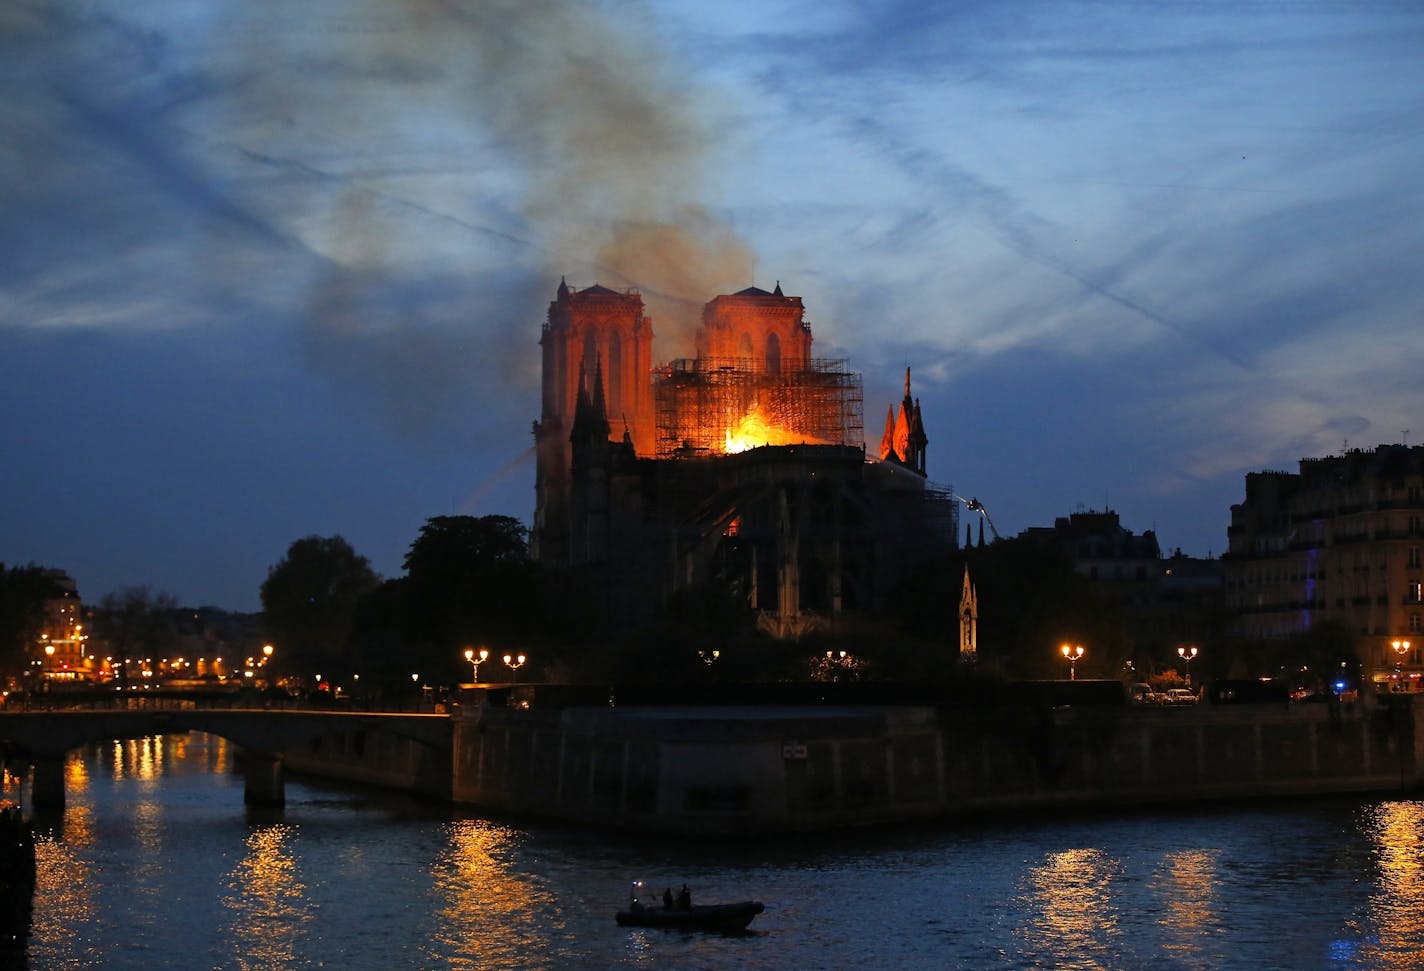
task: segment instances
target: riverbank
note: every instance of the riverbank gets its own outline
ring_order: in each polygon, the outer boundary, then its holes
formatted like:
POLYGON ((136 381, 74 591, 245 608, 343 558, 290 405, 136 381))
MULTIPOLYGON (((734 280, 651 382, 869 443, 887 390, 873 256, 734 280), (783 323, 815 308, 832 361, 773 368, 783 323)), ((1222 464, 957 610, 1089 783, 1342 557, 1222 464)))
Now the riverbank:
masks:
POLYGON ((1208 705, 1167 709, 1114 705, 758 705, 546 705, 532 694, 498 706, 476 696, 452 713, 448 773, 434 752, 408 739, 383 739, 366 729, 285 755, 291 770, 397 788, 492 813, 546 817, 602 826, 679 835, 720 836, 827 830, 949 817, 1096 807, 1111 808, 1343 793, 1413 793, 1421 788, 1421 726, 1411 698, 1349 705, 1208 705))

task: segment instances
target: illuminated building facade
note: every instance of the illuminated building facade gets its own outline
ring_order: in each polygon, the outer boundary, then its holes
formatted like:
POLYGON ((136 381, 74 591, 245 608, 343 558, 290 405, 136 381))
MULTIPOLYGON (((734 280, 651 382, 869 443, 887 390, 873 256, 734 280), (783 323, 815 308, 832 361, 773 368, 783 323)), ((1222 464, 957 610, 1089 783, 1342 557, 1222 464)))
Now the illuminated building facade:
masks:
POLYGON ((75 581, 61 570, 49 570, 46 574, 52 586, 52 593, 43 603, 43 619, 38 641, 33 646, 28 674, 47 681, 73 681, 86 680, 95 676, 94 663, 87 649, 89 634, 85 627, 81 602, 75 581))
POLYGON ((1308 631, 1325 620, 1340 621, 1358 636, 1368 675, 1383 691, 1419 691, 1424 646, 1424 446, 1382 445, 1373 450, 1354 449, 1337 456, 1301 459, 1298 473, 1267 471, 1247 474, 1245 502, 1232 506, 1226 569, 1226 601, 1234 636, 1244 639, 1280 638, 1308 631))
POLYGON ((901 436, 888 435, 879 460, 866 461, 860 377, 838 360, 816 360, 801 298, 754 288, 716 297, 705 306, 696 340, 697 356, 639 370, 648 359, 652 330, 638 294, 596 286, 578 291, 561 282, 543 330, 543 411, 534 428, 537 459, 533 553, 546 565, 585 569, 597 581, 611 615, 627 622, 647 617, 678 589, 715 581, 725 583, 755 609, 762 629, 786 638, 825 628, 847 613, 873 613, 905 573, 955 543, 958 509, 947 490, 931 487, 926 477, 926 436, 907 376, 901 436))

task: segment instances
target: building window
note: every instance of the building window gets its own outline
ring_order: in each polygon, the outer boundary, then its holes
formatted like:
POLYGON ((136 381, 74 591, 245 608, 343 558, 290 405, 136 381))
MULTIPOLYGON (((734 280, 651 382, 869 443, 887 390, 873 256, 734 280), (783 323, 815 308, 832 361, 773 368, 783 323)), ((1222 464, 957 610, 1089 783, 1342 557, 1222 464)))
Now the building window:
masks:
POLYGON ((1415 603, 1419 603, 1424 602, 1424 584, 1417 582, 1410 582, 1407 586, 1407 593, 1406 598, 1408 602, 1415 603))
POLYGON ((1412 613, 1409 615, 1408 626, 1409 632, 1417 634, 1421 632, 1421 615, 1418 613, 1412 613))
POLYGON ((781 370, 781 351, 779 338, 777 334, 773 333, 768 336, 766 346, 766 370, 768 374, 779 374, 781 370))
POLYGON ((1419 568, 1421 564, 1420 555, 1420 548, 1416 546, 1408 549, 1408 567, 1413 568, 1419 568))

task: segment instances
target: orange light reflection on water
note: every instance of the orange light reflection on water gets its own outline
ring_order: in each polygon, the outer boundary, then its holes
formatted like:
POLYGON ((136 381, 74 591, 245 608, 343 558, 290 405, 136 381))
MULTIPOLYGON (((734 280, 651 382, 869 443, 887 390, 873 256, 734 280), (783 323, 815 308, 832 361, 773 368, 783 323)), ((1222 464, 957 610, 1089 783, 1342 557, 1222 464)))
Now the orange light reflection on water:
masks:
POLYGON ((66 760, 63 771, 65 791, 67 796, 71 797, 80 795, 88 791, 91 782, 88 765, 78 753, 70 753, 66 760))
POLYGON ((1418 968, 1420 959, 1419 946, 1424 937, 1424 802, 1385 802, 1371 809, 1366 820, 1366 831, 1373 841, 1373 856, 1377 869, 1376 888, 1369 901, 1368 928, 1359 955, 1362 964, 1375 968, 1418 968))
POLYGON ((65 810, 63 841, 58 840, 53 832, 37 832, 35 844, 36 866, 35 905, 31 928, 31 942, 36 945, 65 940, 76 926, 90 925, 96 918, 93 866, 83 858, 93 838, 93 820, 87 807, 76 810, 65 810), (83 837, 84 843, 76 842, 75 836, 83 837))
POLYGON ((1165 950, 1182 959, 1202 959, 1202 942, 1208 938, 1217 918, 1213 905, 1213 894, 1217 877, 1217 861, 1215 852, 1192 850, 1168 854, 1163 867, 1154 873, 1151 884, 1164 907, 1159 923, 1163 930, 1165 950))
POLYGON ((554 895, 531 873, 515 873, 510 867, 517 848, 518 831, 488 821, 471 819, 448 824, 449 841, 436 861, 432 875, 437 892, 446 905, 441 909, 436 944, 430 956, 445 955, 442 966, 467 969, 516 966, 538 951, 553 962, 559 938, 575 943, 554 895))
POLYGON ((1075 967, 1098 968, 1110 966, 1112 939, 1120 934, 1119 919, 1112 895, 1112 883, 1120 874, 1120 862, 1095 849, 1076 849, 1048 855, 1044 863, 1029 870, 1026 909, 1032 916, 1020 932, 1032 951, 1048 954, 1075 954, 1075 967))
POLYGON ((296 827, 275 823, 256 830, 246 838, 247 854, 229 875, 223 905, 230 915, 228 934, 233 943, 234 966, 244 971, 298 966, 298 945, 304 936, 303 926, 312 919, 304 885, 290 844, 295 841, 296 827))

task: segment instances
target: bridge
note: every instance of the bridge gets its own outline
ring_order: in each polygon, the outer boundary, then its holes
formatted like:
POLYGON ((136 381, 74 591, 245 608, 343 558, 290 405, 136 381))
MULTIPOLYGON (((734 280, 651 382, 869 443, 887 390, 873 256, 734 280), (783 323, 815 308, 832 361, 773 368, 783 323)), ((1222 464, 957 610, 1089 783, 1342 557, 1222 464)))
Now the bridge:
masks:
POLYGON ((245 803, 256 805, 280 805, 285 802, 283 756, 332 736, 371 733, 406 740, 430 752, 436 764, 450 765, 452 746, 452 718, 449 714, 220 707, 173 704, 135 708, 69 708, 64 710, 0 712, 0 749, 6 758, 32 762, 32 806, 40 810, 59 810, 65 805, 63 764, 69 752, 84 745, 109 740, 198 731, 224 737, 242 749, 245 803))

